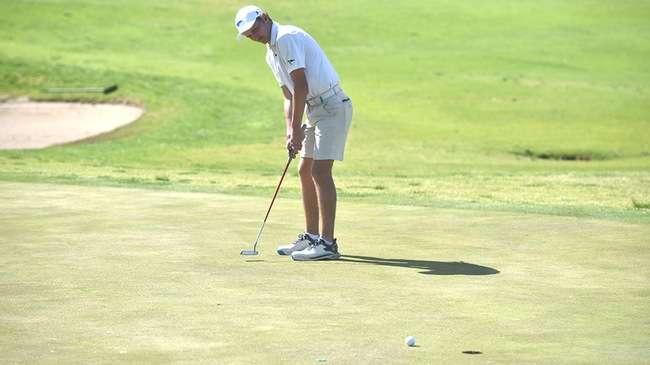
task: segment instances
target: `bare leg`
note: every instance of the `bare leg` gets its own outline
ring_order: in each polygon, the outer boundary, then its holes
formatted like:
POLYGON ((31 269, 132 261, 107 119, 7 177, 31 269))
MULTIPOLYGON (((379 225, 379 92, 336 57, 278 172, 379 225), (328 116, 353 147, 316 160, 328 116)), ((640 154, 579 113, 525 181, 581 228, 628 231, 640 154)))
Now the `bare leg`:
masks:
POLYGON ((305 215, 305 228, 306 232, 314 234, 319 234, 319 213, 317 193, 312 176, 312 168, 314 160, 310 158, 302 158, 299 167, 299 174, 300 178, 303 204, 305 215))
POLYGON ((321 237, 331 242, 334 237, 334 228, 336 208, 336 199, 337 201, 336 188, 332 176, 333 160, 317 160, 313 162, 311 173, 316 190, 318 199, 318 206, 321 219, 321 229, 320 233, 321 237))

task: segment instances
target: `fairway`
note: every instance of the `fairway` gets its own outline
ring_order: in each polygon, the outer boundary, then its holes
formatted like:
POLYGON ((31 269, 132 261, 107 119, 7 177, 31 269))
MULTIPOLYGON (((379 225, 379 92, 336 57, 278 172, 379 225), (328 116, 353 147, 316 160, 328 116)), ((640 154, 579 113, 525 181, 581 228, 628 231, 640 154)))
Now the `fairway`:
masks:
POLYGON ((260 257, 240 257, 239 250, 251 244, 265 209, 266 199, 214 194, 179 193, 132 189, 78 187, 42 184, 0 183, 0 225, 4 228, 0 241, 0 344, 4 363, 149 363, 154 362, 252 364, 305 364, 325 362, 334 364, 527 363, 596 363, 619 364, 644 363, 647 358, 650 258, 647 248, 648 226, 578 218, 491 212, 343 203, 339 225, 343 258, 334 262, 293 262, 272 252, 275 245, 301 229, 300 206, 297 200, 280 199, 263 236, 260 257), (408 348, 402 342, 407 335, 416 336, 418 347, 408 348), (481 351, 477 356, 462 351, 481 351))
MULTIPOLYGON (((397 7, 368 1, 313 2, 297 8, 292 0, 260 4, 278 23, 299 25, 315 37, 341 76, 342 87, 355 103, 345 163, 337 164, 335 172, 343 200, 450 208, 484 209, 648 221, 650 201, 650 86, 649 1, 516 1, 493 0, 477 2, 403 1, 397 7)), ((134 124, 86 141, 42 150, 0 151, 0 180, 109 186, 154 187, 178 191, 196 191, 268 196, 285 155, 281 92, 264 62, 264 46, 249 41, 235 42, 234 14, 241 3, 192 0, 177 2, 109 1, 4 2, 0 21, 0 69, 0 100, 25 96, 38 100, 126 103, 143 107, 147 112, 134 124), (52 87, 100 86, 118 84, 120 89, 111 94, 47 94, 42 91, 52 87), (120 21, 104 22, 107 13, 120 21)), ((295 185, 284 191, 296 193, 295 185)))

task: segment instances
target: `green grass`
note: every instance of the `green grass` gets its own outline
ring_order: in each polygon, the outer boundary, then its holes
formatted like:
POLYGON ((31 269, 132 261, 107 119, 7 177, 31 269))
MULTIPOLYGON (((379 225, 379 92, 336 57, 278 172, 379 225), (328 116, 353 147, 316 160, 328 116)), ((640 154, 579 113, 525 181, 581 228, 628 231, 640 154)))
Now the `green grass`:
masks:
POLYGON ((650 222, 650 42, 650 1, 401 1, 308 2, 278 1, 259 3, 277 22, 298 24, 315 36, 334 64, 356 108, 345 161, 334 166, 339 198, 337 232, 345 258, 337 262, 298 264, 272 255, 272 246, 294 236, 301 228, 299 188, 294 167, 290 171, 263 236, 263 255, 250 261, 236 254, 253 240, 285 162, 281 94, 264 62, 264 48, 251 42, 236 43, 232 18, 240 3, 232 1, 6 1, 0 2, 0 101, 28 95, 31 99, 129 103, 143 107, 146 113, 136 123, 85 141, 39 150, 0 151, 0 363, 317 363, 346 364, 507 363, 520 364, 593 363, 620 364, 643 363, 648 359, 648 242, 650 222), (44 94, 47 87, 102 86, 116 83, 121 88, 110 96, 44 94), (415 335, 420 346, 409 350, 401 343, 406 335, 415 335), (467 350, 482 351, 482 355, 464 355, 467 350))
MULTIPOLYGON (((650 123, 648 116, 650 74, 647 18, 650 8, 647 2, 513 2, 495 1, 463 3, 437 2, 424 7, 418 2, 403 2, 397 7, 368 2, 311 4, 295 9, 291 2, 264 4, 276 21, 301 25, 318 39, 340 73, 344 87, 354 100, 355 114, 345 163, 337 164, 336 174, 349 199, 361 201, 510 210, 572 215, 578 212, 613 218, 623 215, 639 216, 629 201, 650 199, 650 123), (575 186, 597 184, 602 193, 591 195, 589 190, 575 186), (496 190, 511 192, 521 198, 502 197, 496 190), (589 156, 572 161, 563 160, 561 156, 589 156), (417 189, 409 188, 412 179, 420 184, 417 189)), ((7 2, 2 3, 0 53, 0 93, 6 97, 26 95, 39 100, 63 98, 41 93, 45 87, 120 84, 120 91, 108 97, 75 95, 74 100, 128 102, 144 106, 147 114, 137 123, 86 142, 38 151, 0 151, 0 180, 50 182, 64 176, 69 183, 88 185, 112 185, 120 181, 149 186, 151 177, 169 173, 168 189, 268 195, 283 159, 281 96, 263 60, 264 48, 251 42, 235 43, 231 18, 239 3, 194 1, 172 4, 153 2, 7 2), (175 179, 173 175, 190 172, 202 178, 175 179), (88 166, 102 167, 99 175, 89 171, 88 166), (115 21, 102 21, 109 14, 115 21)))
POLYGON ((239 250, 250 247, 269 199, 228 195, 25 183, 0 183, 0 223, 4 229, 0 239, 0 358, 5 363, 147 363, 310 364, 322 359, 335 364, 403 364, 464 363, 561 364, 566 363, 641 364, 647 360, 650 258, 647 247, 650 225, 614 221, 528 214, 353 203, 341 202, 338 229, 343 259, 333 262, 299 263, 273 254, 273 248, 300 230, 300 201, 283 198, 277 201, 259 246, 260 257, 240 257, 239 250), (408 349, 402 342, 407 335, 415 335, 419 347, 408 349), (482 355, 465 355, 462 351, 481 351, 482 355))

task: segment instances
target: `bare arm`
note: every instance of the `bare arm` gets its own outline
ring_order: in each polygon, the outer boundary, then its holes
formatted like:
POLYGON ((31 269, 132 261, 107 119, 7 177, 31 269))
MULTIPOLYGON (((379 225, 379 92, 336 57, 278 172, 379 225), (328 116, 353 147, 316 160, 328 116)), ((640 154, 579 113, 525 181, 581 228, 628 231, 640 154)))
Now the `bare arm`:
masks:
MULTIPOLYGON (((291 111, 289 127, 290 127, 290 137, 289 141, 293 151, 299 151, 302 147, 302 142, 304 138, 304 134, 301 128, 302 121, 305 107, 305 103, 308 90, 308 86, 305 73, 303 68, 292 71, 290 75, 294 85, 294 92, 292 95, 289 107, 291 111)), ((285 100, 285 110, 287 104, 285 100)), ((285 117, 287 114, 285 111, 285 117)))
POLYGON ((283 85, 282 90, 284 98, 284 115, 286 131, 286 141, 288 144, 290 137, 291 132, 292 114, 292 100, 293 96, 287 87, 283 85))
POLYGON ((292 96, 292 119, 291 126, 293 130, 300 129, 303 117, 308 87, 304 69, 298 69, 293 71, 290 75, 294 84, 294 92, 292 96))

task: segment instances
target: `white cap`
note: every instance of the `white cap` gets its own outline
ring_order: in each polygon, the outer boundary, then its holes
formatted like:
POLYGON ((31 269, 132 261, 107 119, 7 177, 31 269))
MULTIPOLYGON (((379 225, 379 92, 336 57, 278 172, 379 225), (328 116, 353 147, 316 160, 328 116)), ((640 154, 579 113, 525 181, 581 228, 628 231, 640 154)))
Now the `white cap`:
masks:
POLYGON ((263 11, 259 7, 251 5, 247 5, 249 6, 242 7, 237 13, 235 17, 235 26, 238 31, 238 39, 240 38, 242 33, 250 29, 253 25, 258 17, 262 15, 263 11))

